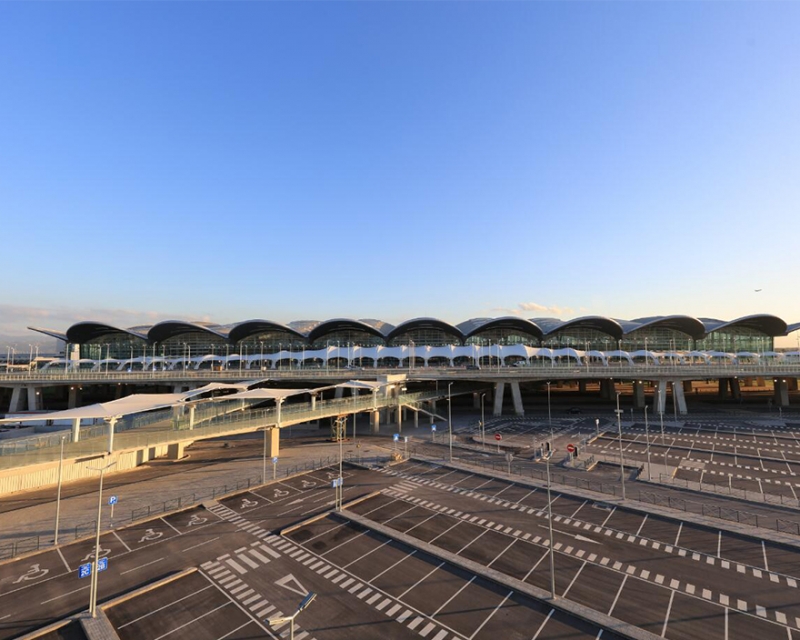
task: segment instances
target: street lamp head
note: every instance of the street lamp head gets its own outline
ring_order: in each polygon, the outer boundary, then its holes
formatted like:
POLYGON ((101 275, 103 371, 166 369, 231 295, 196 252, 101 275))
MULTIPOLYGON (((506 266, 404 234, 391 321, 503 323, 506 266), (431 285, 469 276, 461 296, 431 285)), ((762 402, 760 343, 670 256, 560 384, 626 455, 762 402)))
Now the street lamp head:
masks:
POLYGON ((298 607, 297 612, 298 613, 304 610, 308 606, 315 600, 317 594, 314 592, 310 592, 301 602, 298 607))

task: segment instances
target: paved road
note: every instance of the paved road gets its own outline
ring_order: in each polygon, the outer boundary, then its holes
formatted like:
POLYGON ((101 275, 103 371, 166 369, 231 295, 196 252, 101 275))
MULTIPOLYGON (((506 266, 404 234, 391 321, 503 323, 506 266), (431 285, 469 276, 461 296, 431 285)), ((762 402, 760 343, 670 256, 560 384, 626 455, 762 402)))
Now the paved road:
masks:
MULTIPOLYGON (((677 469, 676 478, 702 483, 742 489, 760 494, 767 493, 784 496, 797 500, 800 489, 800 431, 792 425, 759 425, 748 422, 716 420, 702 422, 688 421, 681 427, 665 426, 663 437, 658 424, 651 424, 649 429, 650 457, 655 473, 665 464, 677 469)), ((648 439, 644 424, 637 423, 623 429, 623 449, 626 459, 646 461, 648 439)), ((619 448, 618 437, 607 432, 589 447, 589 451, 603 451, 616 454, 619 448)))
MULTIPOLYGON (((144 522, 103 534, 101 538, 101 555, 109 557, 109 569, 101 575, 99 592, 101 601, 136 588, 174 572, 199 565, 211 558, 251 544, 254 536, 233 520, 237 513, 247 514, 254 526, 264 524, 271 529, 278 529, 316 512, 330 508, 333 496, 328 475, 338 473, 336 469, 324 469, 273 484, 220 501, 219 508, 227 510, 222 513, 200 507, 144 522)), ((88 608, 89 581, 77 578, 77 567, 91 556, 92 541, 84 541, 64 546, 0 565, 0 638, 10 638, 88 608)), ((351 468, 346 474, 345 499, 380 488, 386 481, 376 473, 351 468)))
MULTIPOLYGON (((557 592, 561 595, 669 638, 800 638, 800 552, 758 540, 580 499, 554 492, 552 506, 556 556, 557 592)), ((549 565, 545 558, 549 544, 546 492, 499 480, 426 464, 405 463, 388 471, 398 482, 382 496, 353 507, 354 512, 545 589, 549 589, 549 565)))

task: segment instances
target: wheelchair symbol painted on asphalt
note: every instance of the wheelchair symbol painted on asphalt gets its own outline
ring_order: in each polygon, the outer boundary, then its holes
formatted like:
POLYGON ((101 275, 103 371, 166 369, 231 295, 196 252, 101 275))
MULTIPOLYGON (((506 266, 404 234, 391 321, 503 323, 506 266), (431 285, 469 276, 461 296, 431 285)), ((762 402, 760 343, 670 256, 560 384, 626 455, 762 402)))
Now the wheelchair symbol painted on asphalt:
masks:
POLYGON ((242 509, 254 507, 258 505, 258 501, 252 501, 246 498, 245 497, 242 501, 241 508, 242 509))
POLYGON ((195 526, 203 524, 207 522, 207 518, 200 517, 198 514, 193 514, 187 526, 195 526))
POLYGON ((18 584, 24 581, 34 580, 45 577, 49 573, 49 569, 41 569, 39 564, 33 564, 28 571, 12 583, 14 584, 18 584))
MULTIPOLYGON (((94 560, 95 555, 95 551, 90 551, 81 561, 82 563, 94 560)), ((100 548, 100 557, 102 558, 108 556, 110 553, 110 549, 100 548)))
POLYGON ((145 535, 141 538, 139 542, 142 543, 147 541, 151 541, 156 540, 162 537, 163 533, 159 531, 155 531, 152 529, 147 529, 145 535))
POLYGON ((305 480, 302 480, 302 484, 303 488, 310 488, 316 486, 317 483, 312 481, 307 480, 303 479, 305 480))
POLYGON ((285 490, 275 489, 274 492, 274 498, 281 498, 289 495, 289 491, 285 490))

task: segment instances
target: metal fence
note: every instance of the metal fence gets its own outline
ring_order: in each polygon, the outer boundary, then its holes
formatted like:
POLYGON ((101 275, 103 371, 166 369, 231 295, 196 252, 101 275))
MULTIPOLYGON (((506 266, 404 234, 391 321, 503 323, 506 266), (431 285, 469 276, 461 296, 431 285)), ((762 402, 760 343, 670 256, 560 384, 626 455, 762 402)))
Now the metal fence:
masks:
MULTIPOLYGON (((186 509, 207 501, 252 488, 266 485, 265 479, 259 474, 232 483, 184 494, 133 509, 118 518, 116 514, 111 525, 115 528, 129 525, 137 521, 146 520, 160 514, 186 509)), ((0 560, 10 559, 22 554, 38 551, 53 546, 53 533, 24 537, 0 542, 0 560)), ((339 456, 328 456, 286 467, 277 474, 276 478, 284 478, 333 465, 339 462, 339 456)), ((59 545, 89 536, 96 531, 97 519, 59 530, 59 545)), ((388 456, 363 456, 359 453, 344 455, 343 462, 367 465, 377 464, 386 460, 388 456)), ((272 477, 268 471, 266 482, 272 481, 272 477)))

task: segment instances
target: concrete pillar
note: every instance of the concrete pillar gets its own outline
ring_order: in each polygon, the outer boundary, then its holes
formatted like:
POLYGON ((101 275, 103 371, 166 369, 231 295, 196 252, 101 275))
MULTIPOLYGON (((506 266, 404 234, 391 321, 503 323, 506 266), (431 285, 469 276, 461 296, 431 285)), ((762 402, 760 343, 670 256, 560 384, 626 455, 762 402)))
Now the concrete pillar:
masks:
POLYGON ((310 399, 311 405, 311 409, 312 411, 316 410, 316 406, 317 396, 316 394, 311 394, 310 399))
POLYGON ((76 418, 72 420, 72 432, 71 442, 79 442, 80 438, 80 426, 81 418, 76 418))
POLYGON ((600 386, 601 398, 607 400, 616 400, 616 389, 614 380, 606 379, 600 380, 600 386))
POLYGON ((267 439, 267 457, 275 457, 279 455, 279 449, 280 429, 276 428, 267 429, 266 433, 267 439))
POLYGON ((108 434, 108 453, 113 453, 115 425, 118 419, 117 417, 113 417, 109 419, 108 434))
POLYGON ((510 384, 515 415, 520 416, 524 416, 524 409, 521 397, 520 387, 518 382, 512 382, 510 384))
POLYGON ((10 400, 9 412, 12 413, 20 412, 24 410, 24 400, 26 399, 26 395, 23 392, 24 388, 19 386, 15 386, 12 390, 11 401, 10 400))
POLYGON ((730 379, 730 384, 731 392, 733 399, 738 401, 741 400, 741 391, 740 382, 738 378, 730 379))
POLYGON ((787 380, 788 390, 791 391, 797 391, 798 389, 798 379, 796 378, 788 378, 787 380))
POLYGON ((414 425, 415 429, 419 427, 419 411, 414 411, 414 425))
POLYGON ((337 399, 342 399, 343 397, 344 388, 342 387, 336 387, 335 389, 334 398, 337 399))
POLYGON ((674 396, 674 400, 677 404, 678 413, 681 415, 686 415, 688 412, 684 393, 682 384, 680 384, 680 381, 673 381, 671 386, 674 396))
POLYGON ((505 386, 505 382, 499 382, 495 384, 495 394, 493 408, 493 415, 497 417, 502 415, 502 410, 505 386))
POLYGON ((184 452, 186 444, 182 442, 178 443, 169 444, 167 450, 167 459, 172 460, 178 460, 184 458, 184 452))
POLYGON ((30 386, 27 387, 28 407, 28 411, 37 411, 41 410, 42 406, 41 397, 41 388, 37 387, 30 386))
POLYGON ((720 378, 718 381, 718 397, 722 400, 727 399, 728 395, 729 383, 729 379, 725 378, 720 378))
POLYGON ((431 415, 429 417, 429 424, 433 425, 435 423, 436 405, 436 401, 435 399, 430 401, 430 411, 431 415))
POLYGON ((193 404, 189 406, 189 427, 188 425, 189 430, 193 430, 195 423, 195 416, 196 406, 193 404))
POLYGON ((654 415, 665 413, 667 392, 667 381, 663 380, 659 380, 656 387, 654 409, 654 415))
POLYGON ((370 413, 371 425, 370 423, 371 433, 376 436, 379 432, 380 422, 380 412, 376 410, 370 413))
MULTIPOLYGON (((117 384, 116 386, 114 395, 115 399, 119 399, 122 397, 123 393, 123 387, 121 384, 117 384)), ((178 393, 180 392, 179 390, 178 393)))
POLYGON ((150 459, 150 448, 145 448, 140 450, 137 450, 136 454, 137 458, 137 466, 147 463, 150 459))
POLYGON ((786 379, 776 379, 774 382, 774 404, 780 407, 785 407, 789 406, 788 386, 786 379))
POLYGON ((642 409, 645 404, 645 399, 644 386, 643 382, 639 381, 633 381, 633 397, 634 407, 638 409, 642 409))
POLYGON ((586 380, 581 379, 578 383, 579 387, 579 392, 581 393, 585 393, 586 391, 587 385, 586 380))
POLYGON ((684 380, 682 384, 683 384, 683 388, 684 394, 689 393, 691 393, 693 389, 693 382, 690 380, 684 380))
POLYGON ((473 404, 473 408, 475 409, 479 409, 480 407, 480 394, 476 392, 473 392, 472 396, 473 404))
POLYGON ((80 387, 70 387, 68 397, 68 408, 72 409, 80 406, 82 393, 80 387))

